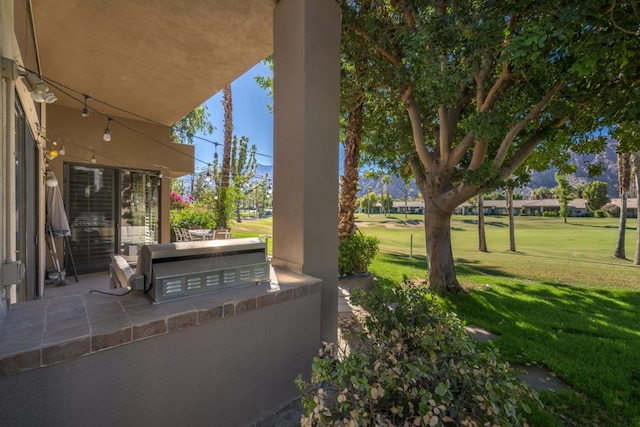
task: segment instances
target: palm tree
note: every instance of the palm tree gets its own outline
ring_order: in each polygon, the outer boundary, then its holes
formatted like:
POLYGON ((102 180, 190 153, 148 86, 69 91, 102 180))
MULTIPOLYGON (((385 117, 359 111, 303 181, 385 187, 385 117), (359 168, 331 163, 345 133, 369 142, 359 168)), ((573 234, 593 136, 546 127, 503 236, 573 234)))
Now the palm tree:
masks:
POLYGON ((363 124, 363 113, 365 96, 363 92, 360 95, 354 98, 353 103, 347 114, 347 126, 344 144, 345 152, 343 164, 344 166, 344 173, 341 178, 338 233, 341 240, 350 236, 355 232, 355 214, 357 206, 356 202, 357 196, 359 174, 358 171, 363 124))
POLYGON ((233 111, 231 86, 229 85, 223 89, 223 98, 222 102, 224 109, 224 143, 223 158, 221 168, 220 183, 219 181, 217 191, 218 191, 217 208, 217 228, 228 228, 228 224, 229 210, 227 205, 228 191, 230 176, 231 156, 231 152, 233 129, 233 122, 232 113, 233 111))
POLYGON ((625 259, 625 237, 627 208, 627 194, 629 190, 631 173, 630 162, 630 153, 618 152, 617 156, 618 164, 618 175, 619 191, 621 202, 620 218, 619 225, 617 243, 614 256, 618 258, 625 259))
MULTIPOLYGON (((384 190, 387 196, 387 198, 390 198, 389 191, 389 186, 392 182, 392 178, 387 174, 385 174, 382 178, 381 183, 383 184, 384 190)), ((389 212, 385 212, 385 206, 383 202, 383 212, 385 215, 390 214, 390 210, 389 208, 389 212)), ((382 191, 381 194, 382 196, 382 191)))
POLYGON ((637 219, 636 238, 636 246, 634 260, 634 265, 640 265, 640 151, 635 151, 632 156, 633 160, 633 175, 635 176, 636 192, 636 215, 637 219))

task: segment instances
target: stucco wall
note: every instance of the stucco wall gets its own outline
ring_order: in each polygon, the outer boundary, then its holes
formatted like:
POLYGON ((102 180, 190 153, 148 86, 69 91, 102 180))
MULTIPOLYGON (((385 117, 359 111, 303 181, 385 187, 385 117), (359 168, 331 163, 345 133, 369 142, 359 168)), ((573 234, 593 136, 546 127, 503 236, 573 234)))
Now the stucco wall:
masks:
POLYGON ((320 297, 318 293, 195 327, 99 352, 78 359, 0 379, 0 425, 47 426, 244 426, 256 421, 263 415, 294 398, 297 394, 293 381, 299 373, 309 373, 312 360, 320 344, 320 297))
MULTIPOLYGON (((169 208, 170 178, 192 173, 194 169, 194 146, 170 143, 170 127, 117 117, 110 124, 112 139, 106 143, 102 138, 107 122, 105 117, 95 112, 91 113, 89 117, 82 117, 80 109, 73 109, 53 104, 47 108, 47 137, 51 140, 65 145, 66 154, 49 162, 50 169, 54 171, 58 178, 62 179, 64 162, 89 164, 95 151, 96 165, 156 171, 162 172, 164 176, 161 191, 161 207, 160 214, 161 242, 170 242, 169 208)), ((64 192, 64 187, 60 186, 61 192, 64 192)), ((51 142, 47 148, 52 149, 51 142)))
POLYGON ((166 126, 116 117, 110 125, 112 140, 106 143, 102 138, 107 122, 106 117, 93 111, 87 118, 81 116, 82 103, 78 103, 78 110, 54 104, 48 106, 47 117, 47 137, 53 140, 68 141, 65 146, 66 155, 49 163, 56 169, 61 160, 82 163, 89 163, 95 149, 97 164, 120 167, 126 167, 151 170, 161 170, 164 165, 166 175, 179 176, 192 173, 194 165, 194 146, 170 143, 170 128, 166 126))

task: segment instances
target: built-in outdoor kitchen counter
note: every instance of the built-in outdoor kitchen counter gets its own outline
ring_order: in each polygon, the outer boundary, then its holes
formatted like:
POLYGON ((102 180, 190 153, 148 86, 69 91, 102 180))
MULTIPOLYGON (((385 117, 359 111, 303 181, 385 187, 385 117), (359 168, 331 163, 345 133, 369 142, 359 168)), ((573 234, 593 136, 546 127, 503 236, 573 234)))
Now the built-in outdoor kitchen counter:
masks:
POLYGON ((13 305, 0 325, 0 376, 8 376, 86 356, 112 348, 163 335, 227 318, 310 295, 321 293, 321 283, 319 279, 287 270, 275 269, 279 286, 274 288, 269 282, 224 289, 219 291, 194 295, 153 305, 143 292, 137 290, 122 296, 114 296, 95 293, 73 295, 13 305))

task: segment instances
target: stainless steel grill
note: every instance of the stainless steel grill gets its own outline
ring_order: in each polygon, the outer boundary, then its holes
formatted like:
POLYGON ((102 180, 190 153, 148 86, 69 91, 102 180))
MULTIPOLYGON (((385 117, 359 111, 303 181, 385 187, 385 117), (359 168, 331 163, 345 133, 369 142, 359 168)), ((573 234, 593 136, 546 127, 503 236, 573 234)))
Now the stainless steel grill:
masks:
POLYGON ((270 281, 270 268, 266 253, 266 243, 257 238, 218 240, 148 245, 143 246, 138 257, 137 273, 144 277, 144 292, 155 303, 202 293, 250 284, 255 284, 270 281))

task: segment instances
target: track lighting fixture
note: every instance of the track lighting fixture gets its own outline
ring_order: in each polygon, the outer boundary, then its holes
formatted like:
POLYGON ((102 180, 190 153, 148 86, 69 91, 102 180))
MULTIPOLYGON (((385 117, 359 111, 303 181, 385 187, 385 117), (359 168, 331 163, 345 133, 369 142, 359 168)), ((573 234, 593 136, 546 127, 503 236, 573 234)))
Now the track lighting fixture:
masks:
POLYGON ((88 117, 90 113, 89 112, 88 106, 87 104, 87 100, 91 98, 91 96, 86 94, 84 94, 84 104, 82 112, 82 117, 88 117))
POLYGON ((103 140, 107 142, 111 141, 110 122, 111 124, 112 119, 109 117, 107 117, 107 125, 104 132, 103 139, 103 140))
POLYGON ((19 68, 16 61, 8 58, 2 57, 1 66, 2 73, 1 74, 3 78, 15 80, 19 77, 23 77, 27 88, 30 92, 34 101, 41 103, 53 103, 58 99, 53 93, 49 92, 49 88, 39 75, 27 70, 19 68))

